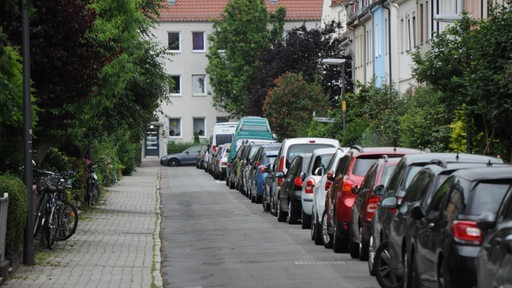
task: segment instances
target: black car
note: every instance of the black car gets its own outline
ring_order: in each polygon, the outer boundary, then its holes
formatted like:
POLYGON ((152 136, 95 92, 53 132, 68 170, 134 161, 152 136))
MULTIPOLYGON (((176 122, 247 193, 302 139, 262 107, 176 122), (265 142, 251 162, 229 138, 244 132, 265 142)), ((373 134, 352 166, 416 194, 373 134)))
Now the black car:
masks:
POLYGON ((312 154, 302 154, 294 157, 285 176, 282 171, 276 172, 275 177, 283 179, 279 191, 274 200, 277 202, 277 217, 279 222, 283 222, 287 220, 289 224, 297 224, 301 218, 301 213, 302 209, 301 205, 302 187, 305 174, 312 154))
MULTIPOLYGON (((397 197, 388 197, 382 201, 382 207, 397 210, 390 224, 388 234, 388 240, 384 245, 388 245, 389 257, 389 261, 376 261, 376 273, 377 279, 382 286, 394 286, 393 284, 404 282, 404 287, 410 288, 419 286, 418 278, 412 279, 412 270, 406 268, 410 268, 411 243, 416 235, 414 228, 416 224, 414 219, 411 216, 411 212, 414 207, 420 205, 425 206, 429 205, 433 194, 446 179, 454 172, 461 169, 493 167, 490 163, 448 163, 433 160, 435 164, 427 165, 419 171, 411 182, 406 191, 400 205, 398 205, 397 197), (382 271, 387 271, 388 275, 383 275, 382 271), (385 270, 383 266, 387 266, 385 270)), ((381 259, 382 254, 376 253, 376 259, 381 259)), ((387 251, 380 247, 379 252, 387 251)))
POLYGON ((415 221, 414 232, 416 236, 411 243, 410 252, 406 270, 411 270, 411 282, 426 286, 437 284, 438 287, 472 287, 476 285, 476 272, 475 259, 482 243, 483 234, 476 224, 476 220, 485 213, 496 213, 505 195, 512 187, 512 166, 506 165, 501 167, 475 168, 459 170, 450 175, 432 196, 430 203, 422 203, 411 210, 411 216, 415 221))
MULTIPOLYGON (((431 163, 432 160, 442 161, 446 163, 459 163, 463 162, 482 163, 503 163, 502 159, 481 155, 458 153, 423 153, 421 154, 411 154, 403 156, 401 160, 398 164, 384 190, 382 199, 390 197, 397 197, 398 203, 400 203, 405 191, 414 177, 421 168, 431 163)), ((387 231, 396 210, 386 208, 379 205, 371 223, 371 230, 368 263, 369 273, 374 276, 374 260, 375 252, 382 242, 388 238, 387 231)))
POLYGON ((483 215, 477 222, 477 227, 484 231, 489 232, 485 236, 481 247, 476 259, 477 287, 481 288, 494 287, 512 287, 512 195, 512 190, 509 190, 502 203, 496 215, 490 214, 483 215))

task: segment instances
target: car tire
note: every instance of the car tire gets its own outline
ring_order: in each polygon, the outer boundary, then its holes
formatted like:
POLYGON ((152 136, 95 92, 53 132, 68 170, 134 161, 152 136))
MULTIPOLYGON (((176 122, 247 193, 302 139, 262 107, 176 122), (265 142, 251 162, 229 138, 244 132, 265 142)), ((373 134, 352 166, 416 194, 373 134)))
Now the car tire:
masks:
POLYGON ((369 242, 362 239, 362 229, 360 226, 359 231, 359 259, 362 261, 366 261, 368 260, 369 242))
POLYGON ((418 273, 416 263, 414 256, 414 250, 412 249, 409 254, 407 251, 403 251, 404 258, 403 256, 404 277, 404 281, 403 279, 404 284, 404 288, 411 288, 420 287, 420 282, 418 277, 418 273))
POLYGON ((340 237, 338 231, 337 232, 338 226, 338 222, 336 217, 335 217, 333 226, 332 247, 334 252, 337 253, 347 252, 348 248, 348 239, 347 239, 340 237))
POLYGON ((450 288, 452 287, 450 277, 448 270, 446 266, 446 262, 442 256, 443 255, 441 255, 438 260, 437 269, 437 287, 442 288, 450 288))
POLYGON ((371 276, 375 276, 375 271, 374 260, 376 248, 376 244, 374 241, 374 237, 375 236, 371 235, 370 236, 368 247, 368 257, 367 261, 368 265, 368 271, 371 276))
POLYGON ((352 259, 359 258, 359 243, 353 240, 354 236, 354 233, 352 228, 350 228, 349 231, 349 240, 348 238, 349 245, 349 249, 350 255, 352 259))
POLYGON ((281 202, 278 198, 277 203, 277 220, 280 222, 285 222, 287 220, 287 216, 288 216, 286 212, 282 210, 281 203, 281 202))
POLYGON ((291 199, 288 202, 288 222, 290 225, 297 224, 298 224, 299 217, 298 213, 299 214, 297 210, 298 206, 295 200, 291 199))
POLYGON ((180 163, 178 159, 172 158, 173 159, 169 159, 168 164, 168 166, 173 167, 181 166, 180 165, 180 163))
POLYGON ((327 227, 327 211, 324 211, 322 218, 322 242, 325 248, 332 248, 333 242, 333 236, 330 234, 329 233, 327 227))
POLYGON ((303 211, 302 212, 302 229, 310 229, 311 227, 312 220, 312 216, 307 214, 303 211))
POLYGON ((383 288, 401 288, 403 285, 403 280, 397 276, 391 271, 390 266, 389 241, 383 241, 376 251, 375 254, 375 270, 375 275, 379 284, 383 288))

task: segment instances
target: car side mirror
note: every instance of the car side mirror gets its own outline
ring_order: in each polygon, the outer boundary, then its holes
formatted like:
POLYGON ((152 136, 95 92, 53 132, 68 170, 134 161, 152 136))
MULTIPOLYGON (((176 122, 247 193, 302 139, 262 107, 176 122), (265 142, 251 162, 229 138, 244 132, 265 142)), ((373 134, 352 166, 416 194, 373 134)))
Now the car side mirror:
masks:
POLYGON ((360 190, 360 187, 358 185, 354 185, 353 187, 352 185, 352 193, 355 194, 359 194, 360 190))
POLYGON ((496 225, 496 217, 495 213, 490 212, 486 212, 477 218, 476 222, 476 226, 482 231, 491 229, 495 227, 496 225))
POLYGON ((188 151, 186 151, 187 156, 190 152, 188 151))
POLYGON ((285 176, 284 172, 280 171, 279 171, 275 173, 275 177, 278 178, 284 178, 285 176))
POLYGON ((373 194, 378 196, 382 196, 384 189, 384 185, 381 184, 376 186, 373 189, 373 194))
POLYGON ((306 173, 305 172, 301 172, 300 175, 301 180, 304 180, 306 177, 306 173))
POLYGON ((318 176, 323 176, 325 173, 325 168, 323 167, 319 167, 315 169, 314 174, 318 176))
POLYGON ((389 209, 396 209, 398 205, 398 201, 396 197, 392 196, 393 197, 388 197, 382 200, 381 203, 381 207, 383 207, 389 209))

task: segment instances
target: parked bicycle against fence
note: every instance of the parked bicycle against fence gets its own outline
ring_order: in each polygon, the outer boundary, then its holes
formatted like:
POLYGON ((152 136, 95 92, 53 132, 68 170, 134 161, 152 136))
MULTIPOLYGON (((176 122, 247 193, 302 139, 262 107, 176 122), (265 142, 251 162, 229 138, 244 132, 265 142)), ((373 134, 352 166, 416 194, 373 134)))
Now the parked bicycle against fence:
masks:
POLYGON ((41 240, 49 249, 53 249, 56 241, 67 240, 75 233, 78 223, 78 212, 75 206, 70 203, 67 199, 66 180, 58 174, 46 171, 42 175, 36 178, 35 185, 39 200, 35 215, 34 226, 34 238, 36 239, 37 235, 41 234, 41 240))

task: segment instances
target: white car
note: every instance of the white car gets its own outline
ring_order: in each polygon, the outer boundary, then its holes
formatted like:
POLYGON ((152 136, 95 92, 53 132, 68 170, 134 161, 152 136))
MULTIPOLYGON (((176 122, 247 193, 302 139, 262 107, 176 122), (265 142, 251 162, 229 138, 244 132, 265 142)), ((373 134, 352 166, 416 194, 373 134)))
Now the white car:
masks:
POLYGON ((337 148, 331 147, 333 148, 322 148, 316 149, 312 152, 311 158, 306 171, 305 172, 302 188, 301 202, 302 210, 302 229, 311 229, 311 220, 313 201, 313 190, 323 174, 325 174, 326 168, 333 154, 336 152, 337 148))
POLYGON ((283 198, 280 193, 283 177, 277 177, 278 173, 282 176, 286 175, 289 167, 291 163, 297 155, 311 155, 314 149, 323 148, 339 148, 340 144, 337 139, 313 137, 302 137, 298 138, 290 138, 283 140, 282 144, 277 156, 277 166, 275 169, 276 176, 273 181, 272 186, 272 198, 273 206, 271 203, 271 214, 278 216, 282 213, 283 215, 288 213, 288 199, 283 198))
POLYGON ((330 160, 326 167, 325 173, 321 176, 316 184, 313 189, 313 196, 311 218, 311 239, 315 241, 315 244, 319 245, 323 245, 322 229, 321 225, 322 221, 322 216, 324 212, 325 206, 325 200, 327 191, 332 183, 332 179, 328 179, 333 177, 336 168, 340 160, 349 150, 349 148, 341 147, 336 150, 332 155, 330 160))

